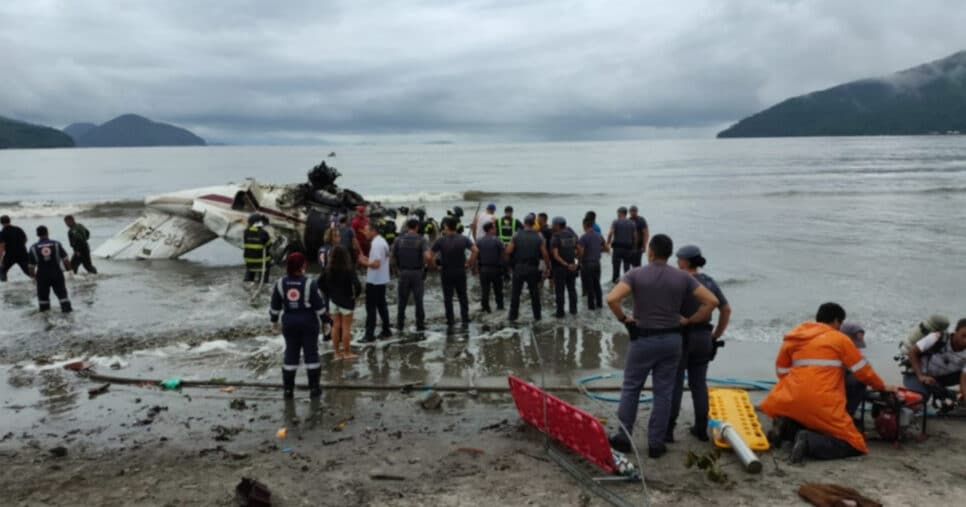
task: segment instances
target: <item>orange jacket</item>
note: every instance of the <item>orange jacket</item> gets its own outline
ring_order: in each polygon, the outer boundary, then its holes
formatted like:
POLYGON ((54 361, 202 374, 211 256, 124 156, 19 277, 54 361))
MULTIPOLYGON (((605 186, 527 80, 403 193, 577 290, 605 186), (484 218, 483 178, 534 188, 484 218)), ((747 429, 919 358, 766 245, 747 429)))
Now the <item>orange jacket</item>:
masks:
POLYGON ((864 453, 868 452, 864 438, 856 428, 850 416, 845 409, 844 368, 850 369, 859 380, 873 388, 881 390, 886 386, 847 336, 828 325, 815 322, 808 322, 800 325, 786 335, 776 360, 776 370, 779 380, 774 388, 760 405, 761 410, 771 417, 782 416, 792 419, 809 429, 846 441, 854 448, 864 453))

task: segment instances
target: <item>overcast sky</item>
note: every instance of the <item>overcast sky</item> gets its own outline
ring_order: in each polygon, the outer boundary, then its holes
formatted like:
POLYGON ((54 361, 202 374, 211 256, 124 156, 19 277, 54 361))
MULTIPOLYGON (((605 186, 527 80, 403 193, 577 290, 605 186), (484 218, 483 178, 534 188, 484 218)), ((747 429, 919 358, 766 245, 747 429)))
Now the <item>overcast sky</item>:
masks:
POLYGON ((882 75, 966 49, 966 5, 960 0, 819 1, 737 0, 677 1, 454 0, 346 1, 292 0, 280 1, 77 1, 0 1, 0 64, 4 77, 0 92, 0 115, 60 127, 76 121, 103 122, 127 111, 184 126, 211 141, 235 143, 412 142, 443 140, 470 142, 615 139, 710 136, 723 127, 782 99, 859 78, 882 75))

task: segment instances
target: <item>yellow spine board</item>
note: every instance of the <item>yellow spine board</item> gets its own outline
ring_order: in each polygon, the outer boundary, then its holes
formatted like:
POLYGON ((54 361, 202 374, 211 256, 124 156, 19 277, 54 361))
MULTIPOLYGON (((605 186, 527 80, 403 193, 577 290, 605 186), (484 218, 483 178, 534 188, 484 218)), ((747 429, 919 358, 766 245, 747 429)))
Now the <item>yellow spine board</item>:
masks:
MULTIPOLYGON (((749 448, 755 451, 768 451, 770 446, 747 392, 741 389, 719 388, 709 388, 709 414, 710 418, 728 423, 737 430, 749 448)), ((731 448, 728 443, 720 439, 713 439, 714 444, 720 448, 731 448)))

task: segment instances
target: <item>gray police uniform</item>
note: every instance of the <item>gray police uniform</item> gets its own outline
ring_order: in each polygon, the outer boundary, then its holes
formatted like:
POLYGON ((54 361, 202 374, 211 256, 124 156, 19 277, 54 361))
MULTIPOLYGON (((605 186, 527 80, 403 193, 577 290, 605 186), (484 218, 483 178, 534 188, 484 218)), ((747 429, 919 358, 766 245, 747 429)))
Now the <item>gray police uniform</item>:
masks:
POLYGON ((472 249, 473 245, 469 238, 460 234, 454 233, 445 235, 437 240, 432 247, 432 252, 440 254, 441 266, 441 280, 443 292, 445 314, 448 325, 454 325, 455 319, 452 299, 455 292, 459 301, 461 321, 464 325, 469 323, 469 315, 466 268, 466 251, 472 249))
POLYGON ((552 234, 550 245, 551 250, 557 249, 558 255, 565 261, 566 265, 560 264, 555 257, 551 259, 555 293, 556 317, 564 317, 564 310, 565 290, 569 301, 569 312, 574 316, 577 312, 577 303, 576 280, 579 271, 569 269, 568 265, 576 265, 576 249, 578 238, 572 230, 566 228, 552 234))
POLYGON ((588 309, 592 310, 602 308, 603 304, 601 281, 601 261, 604 239, 600 233, 592 230, 583 234, 578 242, 583 251, 583 256, 580 260, 580 273, 582 286, 588 301, 588 309))
MULTIPOLYGON (((706 432, 709 407, 707 382, 706 378, 709 363, 712 359, 714 351, 713 326, 710 322, 690 325, 683 330, 684 345, 675 383, 672 411, 668 431, 669 436, 673 431, 679 414, 682 401, 685 373, 687 373, 687 379, 695 412, 695 431, 706 432)), ((723 292, 711 277, 699 272, 693 277, 700 283, 711 291, 719 300, 719 307, 728 304, 723 292)), ((700 304, 692 293, 686 297, 681 315, 689 317, 699 310, 700 304)))
POLYGON ((541 274, 539 268, 539 263, 541 259, 541 252, 540 248, 544 241, 540 233, 529 229, 524 229, 516 234, 511 242, 514 246, 512 257, 513 273, 509 316, 509 320, 513 321, 517 319, 519 315, 520 298, 524 283, 528 287, 534 319, 541 320, 541 307, 540 288, 541 274))
POLYGON ((425 328, 424 293, 425 253, 428 248, 428 244, 424 236, 411 232, 407 232, 397 237, 392 246, 392 255, 396 262, 399 274, 397 289, 397 326, 401 331, 404 327, 405 311, 411 294, 414 298, 417 329, 421 330, 425 328))
POLYGON ((626 218, 615 220, 612 224, 614 234, 612 240, 612 282, 617 284, 621 271, 621 267, 623 263, 623 272, 625 273, 630 269, 632 262, 632 255, 634 235, 636 226, 634 222, 626 218))
MULTIPOLYGON (((628 273, 620 280, 631 287, 634 300, 634 316, 638 328, 631 330, 631 338, 626 361, 618 416, 622 424, 631 433, 637 416, 640 394, 649 374, 653 372, 653 400, 647 435, 649 446, 654 449, 662 449, 670 420, 675 379, 682 352, 680 317, 686 309, 684 300, 699 287, 698 282, 688 273, 663 263, 651 263, 628 273)), ((627 439, 621 434, 614 438, 627 439)))
POLYGON ((484 236, 477 242, 480 282, 482 294, 482 307, 485 312, 491 312, 489 292, 493 290, 497 310, 504 311, 503 283, 504 269, 504 244, 495 236, 484 236))
POLYGON ((633 218, 629 218, 630 221, 635 224, 635 230, 637 234, 637 238, 634 244, 630 257, 631 267, 640 267, 642 264, 642 259, 644 251, 647 246, 643 244, 644 238, 643 233, 648 227, 647 221, 641 216, 639 215, 633 218))

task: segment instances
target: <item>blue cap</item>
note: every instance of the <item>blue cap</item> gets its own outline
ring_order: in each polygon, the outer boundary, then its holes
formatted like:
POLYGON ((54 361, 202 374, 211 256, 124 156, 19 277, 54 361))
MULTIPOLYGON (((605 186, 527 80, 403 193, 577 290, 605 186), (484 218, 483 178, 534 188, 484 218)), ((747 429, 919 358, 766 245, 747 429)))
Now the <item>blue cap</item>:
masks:
POLYGON ((566 226, 567 223, 565 218, 560 216, 557 216, 553 218, 551 222, 553 226, 558 226, 562 227, 566 226))
POLYGON ((676 257, 686 259, 691 259, 702 256, 702 253, 698 246, 694 245, 685 245, 680 248, 676 253, 676 257))
POLYGON ((486 207, 487 210, 496 210, 496 204, 492 202, 490 202, 486 207))

